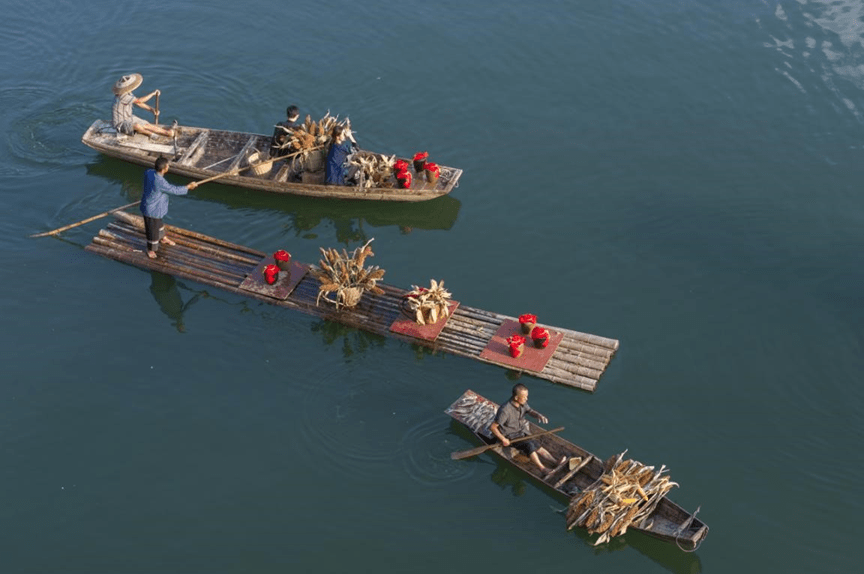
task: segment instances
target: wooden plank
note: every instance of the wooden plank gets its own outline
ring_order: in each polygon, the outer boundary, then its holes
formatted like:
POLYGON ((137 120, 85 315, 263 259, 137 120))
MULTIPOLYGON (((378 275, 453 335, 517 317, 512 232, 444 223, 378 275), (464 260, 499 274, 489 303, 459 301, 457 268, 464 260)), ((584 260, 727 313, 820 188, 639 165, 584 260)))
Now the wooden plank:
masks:
POLYGON ((506 339, 512 335, 517 334, 521 335, 521 327, 517 320, 505 320, 490 340, 485 349, 481 352, 480 357, 489 361, 509 366, 525 371, 542 372, 563 337, 563 333, 549 329, 550 338, 547 348, 539 348, 535 347, 532 340, 528 336, 522 354, 518 357, 512 357, 509 353, 508 346, 506 339))
POLYGON ((279 168, 281 169, 274 171, 274 174, 272 178, 274 181, 282 183, 286 182, 288 174, 291 169, 291 163, 287 161, 279 168))
POLYGON ((175 149, 173 145, 162 144, 151 141, 142 141, 137 139, 137 137, 123 139, 117 138, 118 145, 124 146, 145 151, 170 155, 174 155, 175 149))
POLYGON ((181 158, 174 163, 184 166, 189 166, 193 164, 195 159, 197 159, 199 150, 202 152, 206 146, 206 143, 209 137, 209 131, 205 130, 202 130, 189 146, 186 151, 181 157, 181 158))
POLYGON ((275 264, 274 256, 270 255, 263 259, 257 267, 251 272, 247 276, 239 286, 244 289, 284 300, 292 293, 307 272, 308 265, 291 260, 289 270, 285 271, 281 270, 275 284, 268 284, 263 276, 263 270, 268 265, 275 264))
POLYGON ((430 324, 420 325, 412 318, 405 316, 397 317, 392 323, 389 328, 391 331, 396 332, 416 338, 424 339, 434 341, 445 327, 455 310, 459 306, 459 302, 454 300, 449 303, 449 315, 439 319, 435 324, 430 324))
POLYGON ((572 469, 556 482, 554 486, 555 489, 559 489, 560 487, 574 476, 592 460, 593 455, 589 454, 583 458, 583 459, 576 467, 572 469))
POLYGON ((235 170, 239 167, 240 163, 245 160, 250 149, 254 146, 258 139, 257 136, 252 135, 244 145, 244 146, 229 165, 225 172, 231 172, 235 170))
POLYGON ((554 475, 564 467, 569 461, 569 457, 566 457, 557 465, 544 477, 544 481, 549 481, 552 477, 554 475))

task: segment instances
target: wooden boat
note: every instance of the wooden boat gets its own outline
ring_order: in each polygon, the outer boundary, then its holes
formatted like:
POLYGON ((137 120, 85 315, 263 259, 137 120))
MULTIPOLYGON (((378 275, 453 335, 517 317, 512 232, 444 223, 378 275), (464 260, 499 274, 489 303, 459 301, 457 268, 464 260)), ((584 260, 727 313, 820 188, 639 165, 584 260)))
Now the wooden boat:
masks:
MULTIPOLYGON (((598 483, 605 474, 604 461, 578 446, 554 434, 544 434, 535 439, 539 445, 545 448, 557 459, 565 458, 566 462, 561 464, 544 477, 527 456, 513 447, 495 446, 489 450, 552 490, 558 495, 569 500, 598 483), (571 468, 570 459, 579 460, 578 464, 571 468)), ((639 523, 632 524, 628 529, 640 531, 663 540, 676 543, 683 551, 694 551, 707 535, 709 527, 693 515, 663 496, 652 513, 639 523)), ((495 444, 497 440, 489 429, 499 405, 468 389, 445 412, 468 429, 485 444, 495 444)), ((541 427, 529 423, 531 434, 543 431, 541 427)))
MULTIPOLYGON (((291 159, 267 162, 272 137, 265 135, 194 127, 180 126, 176 140, 161 135, 152 139, 140 134, 129 136, 117 133, 109 121, 96 120, 82 136, 82 143, 106 155, 150 168, 156 159, 162 154, 172 160, 169 172, 198 180, 219 177, 220 183, 271 192, 313 197, 404 202, 417 202, 430 200, 448 194, 457 186, 463 170, 439 165, 440 176, 436 183, 425 182, 425 177, 414 172, 411 160, 406 158, 413 176, 412 185, 407 189, 397 188, 395 179, 384 183, 393 187, 360 187, 325 185, 323 181, 323 171, 319 168, 313 171, 291 159)), ((360 155, 380 155, 362 149, 360 155)))

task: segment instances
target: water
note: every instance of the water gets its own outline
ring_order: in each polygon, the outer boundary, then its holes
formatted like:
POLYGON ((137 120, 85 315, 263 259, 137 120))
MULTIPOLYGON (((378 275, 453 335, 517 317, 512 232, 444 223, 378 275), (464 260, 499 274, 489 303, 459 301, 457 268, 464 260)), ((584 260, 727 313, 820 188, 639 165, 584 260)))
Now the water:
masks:
POLYGON ((861 175, 864 68, 860 1, 497 2, 494 7, 451 2, 338 2, 292 6, 266 2, 11 2, 0 35, 2 237, 0 246, 3 377, 0 386, 0 573, 449 571, 836 572, 855 568, 862 501, 862 237, 861 175), (355 247, 374 237, 375 263, 388 270, 384 282, 405 288, 440 278, 462 303, 509 315, 534 312, 542 322, 619 339, 622 347, 593 395, 528 377, 533 402, 567 438, 604 457, 625 450, 647 464, 666 464, 679 487, 669 496, 712 527, 705 544, 693 555, 634 533, 598 549, 584 533, 566 532, 558 500, 490 457, 452 462, 450 452, 474 446, 442 411, 468 387, 501 402, 514 382, 503 370, 466 359, 439 355, 183 280, 175 280, 95 256, 82 250, 107 219, 43 240, 28 237, 139 199, 143 169, 102 157, 79 142, 88 125, 109 112, 113 81, 132 70, 144 74, 141 94, 160 88, 161 121, 267 133, 292 102, 310 115, 348 114, 363 147, 409 155, 425 149, 439 163, 465 169, 459 188, 447 199, 401 206, 279 197, 212 184, 172 201, 168 223, 266 251, 287 248, 299 261, 316 262, 320 247, 355 247))

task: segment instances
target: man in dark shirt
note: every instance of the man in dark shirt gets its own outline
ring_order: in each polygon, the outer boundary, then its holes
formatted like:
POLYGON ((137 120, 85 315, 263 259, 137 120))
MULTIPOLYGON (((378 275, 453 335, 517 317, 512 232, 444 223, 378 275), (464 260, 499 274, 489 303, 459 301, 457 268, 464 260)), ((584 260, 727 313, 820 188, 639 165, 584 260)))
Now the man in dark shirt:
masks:
POLYGON ((288 138, 291 134, 291 130, 296 127, 299 117, 299 110, 297 106, 291 105, 286 110, 286 120, 275 125, 270 150, 270 157, 288 154, 291 150, 285 145, 288 138))
MULTIPOLYGON (((526 386, 520 383, 513 387, 511 398, 498 409, 495 420, 489 427, 492 432, 505 447, 511 445, 511 440, 529 435, 529 427, 524 415, 530 415, 536 419, 542 424, 547 424, 548 420, 545 416, 534 410, 528 404, 528 390, 526 386)), ((567 459, 557 460, 544 448, 539 446, 535 440, 530 440, 516 442, 513 446, 519 449, 529 456, 533 463, 544 473, 551 470, 543 464, 541 458, 554 465, 562 464, 567 459)))

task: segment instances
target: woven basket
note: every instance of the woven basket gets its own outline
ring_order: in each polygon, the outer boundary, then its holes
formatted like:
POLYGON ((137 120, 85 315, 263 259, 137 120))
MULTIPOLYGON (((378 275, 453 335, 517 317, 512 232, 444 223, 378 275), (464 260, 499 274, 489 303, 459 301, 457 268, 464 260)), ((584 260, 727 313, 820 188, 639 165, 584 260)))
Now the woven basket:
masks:
POLYGON ((304 170, 310 172, 317 172, 323 170, 324 164, 326 157, 324 151, 320 150, 316 150, 307 153, 302 156, 302 165, 304 170))
POLYGON ((363 293, 363 289, 358 287, 351 287, 343 290, 340 293, 342 299, 341 304, 347 307, 355 307, 359 302, 363 293))
POLYGON ((266 159, 259 152, 255 151, 247 156, 247 163, 251 166, 250 171, 256 175, 261 176, 268 174, 271 170, 274 162, 268 161, 263 161, 266 159))

